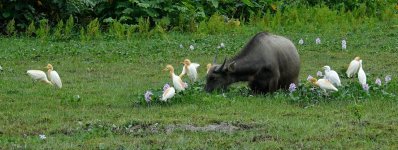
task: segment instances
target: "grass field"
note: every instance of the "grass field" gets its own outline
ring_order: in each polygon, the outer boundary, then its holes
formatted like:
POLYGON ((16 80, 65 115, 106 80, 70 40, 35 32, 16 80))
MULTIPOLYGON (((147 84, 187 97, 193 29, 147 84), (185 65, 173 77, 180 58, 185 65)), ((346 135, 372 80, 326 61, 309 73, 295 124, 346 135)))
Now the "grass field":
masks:
POLYGON ((203 93, 201 86, 205 79, 205 65, 212 61, 216 48, 222 41, 227 47, 220 50, 220 57, 232 57, 256 33, 263 30, 255 27, 246 27, 238 31, 213 35, 171 33, 158 37, 137 36, 129 40, 100 39, 92 41, 43 41, 29 38, 0 38, 0 65, 4 68, 0 75, 0 149, 169 149, 277 149, 281 148, 298 149, 333 149, 337 148, 374 149, 398 149, 398 124, 397 83, 398 34, 396 26, 378 21, 372 26, 363 25, 356 30, 348 32, 344 37, 336 33, 339 28, 322 31, 301 29, 277 30, 271 32, 283 35, 297 43, 300 38, 304 39, 304 45, 296 45, 302 60, 300 78, 303 88, 307 88, 306 79, 309 74, 313 76, 326 65, 339 72, 346 90, 342 90, 327 97, 323 96, 313 97, 307 101, 303 98, 292 100, 287 91, 264 95, 249 95, 245 83, 235 84, 227 93, 203 93), (160 90, 164 84, 171 82, 168 73, 162 71, 166 64, 172 64, 178 73, 182 70, 180 63, 185 57, 201 64, 199 69, 201 84, 192 86, 188 91, 178 95, 168 103, 153 102, 149 107, 142 99, 146 90, 160 90), (50 62, 60 75, 63 82, 63 89, 57 89, 43 83, 32 82, 26 71, 30 69, 43 69, 50 62), (343 71, 355 56, 360 56, 371 88, 368 94, 360 89, 356 79, 352 80, 343 77, 343 71), (378 76, 383 82, 386 75, 392 75, 392 81, 383 87, 385 93, 379 92, 374 83, 378 76), (341 50, 341 41, 343 37, 347 39, 347 50, 341 50), (321 38, 322 44, 316 46, 315 41, 317 37, 321 38), (46 139, 42 140, 38 135, 45 135, 46 139), (196 49, 189 50, 191 43, 196 49), (185 48, 180 48, 181 43, 185 48))

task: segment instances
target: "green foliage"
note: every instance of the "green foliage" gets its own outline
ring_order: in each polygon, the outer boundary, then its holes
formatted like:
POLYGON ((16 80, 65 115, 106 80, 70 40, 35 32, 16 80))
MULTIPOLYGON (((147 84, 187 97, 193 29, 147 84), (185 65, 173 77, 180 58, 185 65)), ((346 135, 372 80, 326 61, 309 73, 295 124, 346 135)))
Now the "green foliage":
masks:
POLYGON ((351 106, 350 105, 349 109, 355 119, 360 123, 362 118, 363 118, 363 106, 362 106, 358 104, 355 104, 351 106))
POLYGON ((66 23, 64 31, 64 36, 66 39, 70 39, 71 38, 74 26, 74 20, 72 15, 70 15, 66 23))
POLYGON ((135 33, 138 27, 137 25, 129 25, 127 28, 127 29, 126 33, 127 31, 126 35, 129 40, 133 35, 134 31, 135 33))
POLYGON ((123 24, 118 21, 114 21, 110 23, 109 34, 117 38, 118 39, 124 39, 125 37, 126 32, 126 28, 123 24))
POLYGON ((138 29, 139 33, 148 33, 150 28, 150 25, 149 18, 145 18, 141 17, 138 19, 138 29))
POLYGON ((15 36, 16 34, 15 24, 15 20, 13 19, 11 20, 7 23, 6 32, 9 36, 15 36))
POLYGON ((59 40, 64 38, 63 33, 64 25, 63 20, 60 20, 56 26, 54 31, 53 35, 56 40, 59 40))
POLYGON ((43 19, 39 21, 39 28, 37 30, 37 35, 42 41, 48 38, 49 34, 49 32, 50 28, 48 24, 48 20, 47 19, 43 19))
POLYGON ((83 42, 87 40, 88 40, 89 37, 87 37, 84 27, 81 27, 80 32, 80 36, 79 36, 81 41, 83 42))
POLYGON ((100 35, 100 27, 99 23, 98 18, 97 18, 93 20, 87 25, 86 32, 87 36, 85 37, 89 38, 86 40, 89 40, 93 38, 95 39, 99 37, 100 35))
POLYGON ((217 14, 213 14, 210 18, 207 24, 207 29, 210 34, 221 33, 219 32, 224 32, 226 27, 224 20, 224 18, 218 14, 216 13, 217 14))
POLYGON ((26 33, 26 35, 30 37, 31 36, 36 32, 36 28, 34 22, 32 21, 29 25, 25 33, 26 33))
MULTIPOLYGON (((273 29, 282 27, 283 22, 289 22, 304 23, 302 19, 297 19, 304 15, 313 15, 320 24, 326 20, 336 18, 328 18, 328 14, 320 14, 299 10, 305 8, 321 8, 317 12, 324 13, 335 12, 344 13, 352 13, 353 17, 357 19, 371 17, 377 17, 378 19, 389 20, 394 17, 394 1, 382 1, 350 0, 346 1, 336 0, 319 1, 315 0, 305 1, 301 0, 297 1, 273 1, 269 0, 259 1, 223 1, 219 0, 199 1, 190 1, 186 0, 180 1, 163 1, 159 0, 153 1, 129 0, 85 0, 51 1, 43 2, 39 1, 4 1, 0 2, 1 9, 0 10, 0 22, 4 22, 15 18, 15 31, 26 31, 30 22, 36 20, 47 19, 49 25, 56 25, 58 20, 65 20, 73 15, 79 20, 79 25, 86 25, 91 21, 91 18, 98 18, 100 26, 108 24, 102 24, 106 18, 114 18, 123 24, 130 25, 139 24, 141 18, 145 18, 145 22, 149 22, 149 30, 156 28, 154 31, 160 31, 161 29, 165 31, 174 30, 193 32, 197 31, 201 22, 205 21, 209 21, 211 15, 217 13, 223 17, 232 18, 238 18, 243 23, 253 23, 255 25, 262 21, 262 25, 258 28, 268 28, 273 29), (160 24, 155 23, 165 18, 168 25, 160 24), (266 21, 264 19, 267 14, 266 21)), ((65 31, 64 35, 67 40, 71 38, 69 33, 73 32, 73 26, 65 25, 72 28, 71 32, 65 31)), ((5 25, 0 25, 2 33, 7 33, 5 25)))

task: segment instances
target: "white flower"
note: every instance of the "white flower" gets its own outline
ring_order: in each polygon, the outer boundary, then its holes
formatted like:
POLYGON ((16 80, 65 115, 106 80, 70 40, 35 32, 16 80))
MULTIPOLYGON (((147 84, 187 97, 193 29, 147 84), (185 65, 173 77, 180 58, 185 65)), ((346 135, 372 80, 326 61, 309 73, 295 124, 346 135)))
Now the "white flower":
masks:
POLYGON ((342 40, 342 49, 345 50, 346 48, 346 40, 342 40))
POLYGON ((42 140, 46 139, 46 136, 43 134, 41 134, 40 133, 39 138, 42 140))
POLYGON ((381 86, 382 82, 381 84, 381 79, 379 78, 377 78, 375 82, 376 85, 381 86))
POLYGON ((191 49, 189 50, 194 50, 194 46, 192 45, 191 44, 189 48, 191 49))
POLYGON ((180 48, 184 48, 182 44, 179 45, 180 48))
POLYGON ((317 44, 321 44, 321 41, 319 37, 318 38, 317 37, 315 41, 316 43, 317 44))
POLYGON ((302 45, 304 44, 304 40, 302 38, 299 40, 299 44, 302 45))
POLYGON ((224 43, 221 43, 220 46, 220 48, 225 48, 225 47, 224 43))

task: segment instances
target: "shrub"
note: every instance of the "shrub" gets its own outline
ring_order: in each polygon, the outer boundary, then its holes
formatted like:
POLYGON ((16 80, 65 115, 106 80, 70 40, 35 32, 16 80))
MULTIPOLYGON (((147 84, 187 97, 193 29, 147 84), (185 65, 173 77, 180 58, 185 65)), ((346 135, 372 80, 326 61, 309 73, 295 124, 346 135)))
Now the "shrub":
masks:
POLYGON ((55 39, 59 40, 63 38, 63 34, 62 33, 64 26, 63 20, 60 20, 56 26, 55 31, 54 29, 54 33, 53 35, 55 39))
POLYGON ((98 18, 97 18, 93 20, 87 25, 87 29, 86 30, 88 31, 86 31, 88 40, 92 38, 94 38, 94 39, 99 37, 100 36, 100 32, 99 30, 100 26, 99 23, 98 18))
POLYGON ((15 20, 13 19, 11 20, 7 23, 6 30, 7 35, 11 36, 15 36, 16 35, 15 24, 15 20))
POLYGON ((66 23, 64 31, 64 37, 67 39, 71 38, 74 25, 74 20, 72 15, 70 15, 66 23))
POLYGON ((34 22, 32 21, 29 25, 26 31, 26 35, 29 36, 33 36, 31 35, 35 34, 36 30, 34 22))
POLYGON ((38 37, 42 40, 45 40, 48 36, 49 32, 49 28, 48 21, 47 19, 43 19, 39 21, 39 30, 38 28, 37 33, 38 37))

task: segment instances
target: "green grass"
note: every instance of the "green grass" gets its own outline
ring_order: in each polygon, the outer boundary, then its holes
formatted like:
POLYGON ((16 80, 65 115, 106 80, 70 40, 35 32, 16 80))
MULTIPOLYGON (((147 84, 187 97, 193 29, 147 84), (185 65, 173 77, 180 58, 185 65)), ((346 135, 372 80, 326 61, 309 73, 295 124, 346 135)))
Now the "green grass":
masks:
MULTIPOLYGON (((148 107, 143 101, 143 95, 146 90, 160 90, 164 84, 171 82, 167 73, 162 71, 166 64, 172 64, 178 73, 182 70, 179 62, 186 58, 201 64, 199 71, 203 84, 206 64, 212 61, 217 45, 224 41, 226 48, 220 51, 219 61, 225 56, 232 56, 256 33, 263 30, 258 27, 244 27, 233 32, 212 35, 200 34, 184 34, 172 32, 160 37, 144 37, 137 35, 130 40, 101 39, 92 41, 47 41, 42 43, 40 39, 22 38, 0 38, 0 64, 4 70, 0 74, 0 149, 118 149, 162 149, 166 148, 179 149, 235 149, 282 148, 297 149, 301 148, 314 149, 356 148, 361 149, 398 149, 398 108, 396 96, 384 95, 376 90, 371 90, 369 95, 355 87, 357 82, 342 77, 343 84, 354 86, 353 96, 343 96, 344 90, 327 97, 313 97, 312 101, 297 102, 290 99, 288 92, 279 92, 275 94, 249 96, 244 83, 234 85, 225 97, 219 93, 208 94, 196 88, 179 95, 167 103, 154 102, 148 107), (42 69, 50 62, 60 75, 63 82, 63 89, 56 89, 43 83, 34 83, 25 72, 30 69, 42 69), (40 140, 38 134, 45 134, 48 139, 40 140), (195 45, 195 51, 187 50, 190 44, 195 45), (212 130, 208 125, 218 125, 218 129, 212 130), (360 120, 353 110, 358 108, 360 120), (178 48, 180 44, 185 45, 183 49, 178 48)), ((384 90, 395 95, 398 87, 396 58, 398 58, 397 29, 392 23, 376 22, 374 26, 361 25, 355 30, 347 32, 345 37, 335 33, 335 29, 331 27, 324 31, 310 30, 306 28, 281 28, 271 32, 286 36, 296 44, 301 37, 305 40, 305 45, 297 45, 302 63, 300 77, 301 83, 306 83, 306 79, 309 74, 313 75, 325 65, 329 65, 343 76, 342 71, 355 56, 360 56, 363 60, 364 69, 368 76, 368 83, 374 85, 375 78, 380 77, 384 82, 384 76, 392 74, 392 80, 384 90), (341 38, 347 38, 348 51, 341 51, 341 38), (315 37, 321 37, 322 45, 315 45, 315 37)))

